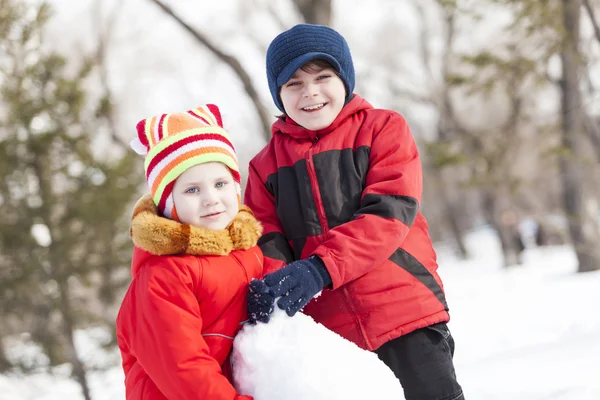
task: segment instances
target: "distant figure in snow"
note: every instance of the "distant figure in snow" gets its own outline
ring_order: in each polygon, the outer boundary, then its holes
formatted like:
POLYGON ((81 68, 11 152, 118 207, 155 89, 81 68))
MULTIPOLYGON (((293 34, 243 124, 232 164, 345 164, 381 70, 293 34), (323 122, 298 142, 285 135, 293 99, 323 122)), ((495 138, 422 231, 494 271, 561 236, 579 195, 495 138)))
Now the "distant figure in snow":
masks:
POLYGON ((427 222, 419 210, 422 192, 422 167, 415 142, 404 118, 394 111, 375 108, 353 91, 355 84, 354 66, 348 44, 338 32, 326 26, 300 24, 278 35, 270 44, 266 58, 267 78, 273 101, 283 114, 273 124, 271 141, 250 161, 245 200, 266 229, 258 242, 265 256, 265 278, 251 283, 248 305, 250 319, 267 323, 275 297, 281 297, 277 305, 291 316, 301 310, 329 329, 365 349, 375 352, 400 380, 407 400, 464 399, 462 389, 457 380, 453 362, 454 342, 447 325, 449 314, 442 283, 437 271, 436 255, 429 236, 427 222))
POLYGON ((134 243, 132 266, 132 281, 123 301, 117 319, 117 337, 125 374, 126 396, 127 400, 252 400, 250 396, 239 395, 233 387, 229 360, 234 337, 247 317, 248 284, 252 279, 263 277, 263 255, 256 243, 263 229, 249 208, 240 205, 240 174, 235 150, 223 126, 219 109, 210 104, 185 112, 159 115, 140 121, 137 125, 137 136, 132 142, 133 149, 145 156, 145 171, 151 194, 140 199, 134 208, 130 233, 134 243))

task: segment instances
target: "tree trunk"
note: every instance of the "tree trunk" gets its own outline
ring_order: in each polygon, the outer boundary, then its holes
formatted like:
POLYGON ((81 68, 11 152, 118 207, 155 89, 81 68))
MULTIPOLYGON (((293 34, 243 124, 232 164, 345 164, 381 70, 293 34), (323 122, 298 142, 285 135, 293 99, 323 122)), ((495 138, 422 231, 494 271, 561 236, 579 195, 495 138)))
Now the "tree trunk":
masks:
MULTIPOLYGON (((445 43, 442 65, 442 98, 439 104, 440 115, 437 126, 438 140, 445 141, 452 140, 452 133, 458 131, 458 124, 450 95, 450 89, 448 83, 450 75, 450 59, 453 47, 453 43, 455 36, 455 25, 454 12, 450 9, 445 8, 444 13, 445 43)), ((445 214, 460 256, 464 259, 468 258, 468 252, 464 240, 464 233, 460 225, 457 208, 449 197, 447 183, 456 181, 456 179, 445 179, 443 171, 439 171, 439 175, 443 206, 445 214)), ((422 49, 422 60, 428 71, 431 71, 430 64, 430 58, 428 48, 429 35, 425 33, 426 29, 423 27, 422 41, 421 45, 422 49)), ((424 26, 427 22, 423 13, 421 18, 421 22, 424 26)), ((463 199, 465 195, 459 194, 463 199)), ((433 78, 431 72, 429 77, 433 78)))
POLYGON ((503 264, 505 268, 521 264, 521 260, 520 256, 522 250, 519 246, 519 232, 515 220, 513 224, 503 221, 502 216, 498 213, 496 203, 497 203, 496 194, 487 189, 482 189, 481 193, 482 199, 482 208, 485 219, 497 233, 500 242, 503 259, 503 264))
MULTIPOLYGON (((450 176, 446 179, 443 166, 435 169, 434 173, 440 197, 440 201, 444 211, 445 217, 452 232, 457 249, 461 258, 466 260, 468 253, 464 240, 464 233, 460 227, 457 210, 455 206, 450 198, 448 185, 449 181, 456 185, 456 179, 450 176)), ((446 142, 451 140, 450 131, 455 131, 456 124, 452 110, 448 90, 446 86, 444 88, 444 98, 440 106, 440 116, 437 129, 439 141, 446 142)))
POLYGON ((294 4, 306 23, 313 24, 325 25, 329 26, 332 18, 332 0, 293 0, 294 4))
POLYGON ((443 202, 445 206, 445 212, 446 216, 458 254, 460 259, 464 260, 468 258, 469 254, 464 241, 464 234, 461 228, 458 215, 457 208, 447 197, 443 202))
POLYGON ((584 190, 585 186, 584 174, 585 169, 581 162, 585 154, 584 131, 584 113, 582 109, 581 89, 578 80, 581 58, 579 47, 580 31, 580 20, 581 0, 562 0, 563 6, 563 19, 565 35, 561 50, 561 57, 563 74, 560 84, 561 90, 562 144, 567 153, 560 158, 560 168, 563 191, 563 199, 565 211, 568 221, 569 234, 578 259, 578 272, 600 270, 600 238, 594 216, 586 215, 584 190))
POLYGON ((429 168, 429 177, 434 180, 434 184, 437 196, 438 204, 443 208, 443 218, 450 230, 457 254, 462 260, 468 259, 468 252, 464 240, 464 233, 461 228, 457 208, 449 197, 448 192, 447 181, 444 177, 444 173, 443 169, 433 167, 429 168))
POLYGON ((11 362, 7 359, 4 343, 2 339, 2 337, 0 337, 0 373, 3 373, 9 370, 13 366, 11 362))
POLYGON ((88 383, 86 370, 84 365, 80 358, 75 344, 74 335, 75 328, 72 316, 73 311, 71 306, 66 282, 61 282, 59 285, 59 290, 60 296, 59 300, 62 323, 63 333, 65 336, 68 354, 71 363, 73 367, 73 374, 82 388, 82 392, 85 400, 90 400, 92 399, 88 383))
MULTIPOLYGON (((51 178, 48 170, 43 166, 50 164, 48 159, 42 160, 42 157, 35 157, 32 164, 34 174, 37 178, 39 186, 39 193, 42 200, 42 208, 40 212, 50 231, 50 237, 51 243, 48 258, 49 265, 48 278, 55 281, 58 285, 58 309, 62 319, 61 326, 66 343, 69 361, 71 362, 73 369, 73 373, 81 387, 85 400, 91 400, 91 396, 87 380, 87 376, 84 365, 78 355, 74 340, 75 320, 70 301, 67 278, 64 277, 58 269, 61 264, 62 256, 57 248, 56 237, 53 233, 54 229, 52 222, 50 207, 56 200, 52 194, 51 178)), ((33 146, 32 133, 29 131, 30 146, 33 146)))

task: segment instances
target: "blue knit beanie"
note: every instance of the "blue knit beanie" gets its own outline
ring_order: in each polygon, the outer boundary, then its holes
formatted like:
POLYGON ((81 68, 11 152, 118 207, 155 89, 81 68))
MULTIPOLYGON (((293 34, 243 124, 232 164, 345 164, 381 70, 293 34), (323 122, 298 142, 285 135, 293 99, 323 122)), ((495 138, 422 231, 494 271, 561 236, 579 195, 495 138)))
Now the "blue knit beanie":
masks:
POLYGON ((355 84, 355 75, 353 63, 348 45, 342 35, 327 26, 307 24, 299 24, 279 34, 271 43, 267 51, 266 60, 267 77, 270 91, 274 102, 278 109, 285 112, 279 96, 279 88, 290 79, 297 70, 308 62, 319 59, 329 62, 337 71, 346 88, 346 103, 352 96, 355 84))

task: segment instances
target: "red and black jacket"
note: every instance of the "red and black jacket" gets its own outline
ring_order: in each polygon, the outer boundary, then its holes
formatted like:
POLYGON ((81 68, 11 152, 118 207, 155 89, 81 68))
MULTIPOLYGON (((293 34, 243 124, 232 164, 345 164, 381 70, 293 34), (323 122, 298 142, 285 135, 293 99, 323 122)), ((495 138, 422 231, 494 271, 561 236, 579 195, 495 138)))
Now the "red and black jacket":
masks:
POLYGON ((427 222, 419 210, 422 191, 422 172, 419 154, 411 133, 404 119, 394 111, 375 109, 365 100, 355 95, 329 127, 318 131, 309 131, 288 118, 281 118, 272 125, 273 137, 264 149, 250 161, 248 182, 245 193, 245 202, 254 212, 265 228, 259 244, 265 256, 265 273, 271 272, 293 261, 316 255, 323 260, 332 279, 332 290, 326 290, 304 308, 304 312, 328 328, 366 349, 373 350, 390 340, 422 327, 449 320, 442 283, 437 273, 436 255, 428 233, 427 222))

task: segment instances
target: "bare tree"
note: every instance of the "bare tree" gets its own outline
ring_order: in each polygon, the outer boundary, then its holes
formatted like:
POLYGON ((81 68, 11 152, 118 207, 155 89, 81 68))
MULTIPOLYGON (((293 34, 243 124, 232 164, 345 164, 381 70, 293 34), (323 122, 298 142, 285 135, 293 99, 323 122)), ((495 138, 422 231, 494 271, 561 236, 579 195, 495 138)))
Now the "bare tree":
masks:
POLYGON ((441 58, 441 78, 437 78, 432 69, 432 59, 429 48, 431 40, 425 7, 422 0, 415 0, 413 4, 420 18, 420 58, 421 64, 426 73, 430 93, 425 97, 415 94, 411 94, 404 90, 396 91, 416 101, 424 101, 436 108, 439 115, 436 128, 437 134, 436 140, 426 146, 426 167, 428 171, 428 178, 433 179, 438 201, 443 211, 443 216, 450 231, 459 256, 464 259, 468 257, 468 253, 464 240, 464 230, 461 223, 461 213, 458 205, 465 203, 461 195, 456 193, 457 181, 455 177, 455 163, 458 159, 448 154, 450 143, 455 140, 457 132, 462 129, 456 117, 450 93, 450 86, 448 82, 450 75, 450 63, 455 35, 455 8, 439 3, 443 17, 443 25, 444 46, 441 58))
MULTIPOLYGON (((531 148, 523 155, 524 131, 534 124, 526 113, 527 96, 531 97, 540 80, 539 62, 529 59, 527 46, 522 45, 523 37, 516 37, 520 32, 515 29, 508 35, 498 38, 494 45, 468 54, 454 54, 454 65, 443 59, 443 82, 438 93, 437 108, 440 112, 438 127, 438 140, 430 145, 431 154, 440 158, 449 165, 456 164, 466 166, 470 176, 457 182, 456 174, 461 168, 451 168, 455 175, 444 178, 443 184, 454 181, 454 185, 461 184, 477 192, 483 216, 488 224, 497 232, 503 252, 504 266, 519 264, 519 255, 524 245, 519 233, 517 201, 524 182, 524 175, 515 166, 521 159, 536 159, 535 149, 531 148), (456 97, 450 96, 451 93, 471 102, 475 99, 488 100, 475 106, 477 111, 461 120, 456 110, 456 97), (476 118, 485 115, 489 118, 476 118)), ((453 2, 437 0, 445 14, 446 26, 446 40, 452 40, 454 15, 460 11, 453 2)), ((451 49, 451 41, 444 47, 451 49)), ((453 190, 452 183, 447 190, 453 190)))
POLYGON ((561 157, 560 166, 564 205, 568 221, 569 232, 578 260, 578 272, 600 270, 600 236, 598 232, 596 221, 590 221, 590 216, 586 215, 584 169, 580 162, 585 158, 584 124, 584 114, 579 77, 581 67, 580 40, 580 20, 581 0, 562 0, 562 20, 565 34, 562 44, 560 53, 563 75, 560 83, 561 91, 562 143, 568 154, 561 157))
POLYGON ((97 30, 96 34, 98 46, 96 52, 96 61, 98 66, 100 81, 102 87, 103 93, 101 104, 102 109, 101 111, 106 117, 111 137, 114 143, 125 149, 129 149, 129 145, 119 137, 115 115, 115 109, 111 99, 114 99, 109 83, 109 78, 107 70, 106 54, 109 46, 115 22, 124 2, 118 2, 116 6, 112 9, 108 17, 105 25, 102 24, 102 8, 103 2, 97 0, 96 5, 96 16, 97 30))
POLYGON ((238 77, 243 84, 244 90, 252 102, 255 108, 261 123, 264 137, 269 140, 271 136, 271 117, 267 109, 262 102, 258 93, 249 75, 243 66, 237 58, 224 52, 205 35, 186 22, 168 6, 159 0, 149 0, 158 6, 162 11, 176 22, 196 39, 197 42, 206 48, 211 52, 220 60, 230 67, 238 77))

